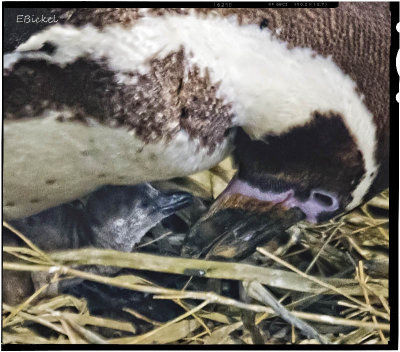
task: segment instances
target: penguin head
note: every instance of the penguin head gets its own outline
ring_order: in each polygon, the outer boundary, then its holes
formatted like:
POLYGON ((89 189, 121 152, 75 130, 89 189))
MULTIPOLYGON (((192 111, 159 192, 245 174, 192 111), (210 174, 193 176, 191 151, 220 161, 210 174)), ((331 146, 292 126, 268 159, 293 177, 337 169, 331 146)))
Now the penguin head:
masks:
MULTIPOLYGON (((213 259, 241 260, 254 251, 259 244, 267 242, 276 236, 280 238, 288 228, 303 220, 313 223, 325 221, 356 207, 388 186, 387 159, 382 159, 372 172, 367 172, 368 156, 363 147, 350 131, 344 119, 338 114, 326 114, 316 113, 309 122, 300 126, 294 126, 281 134, 265 134, 260 138, 253 138, 240 127, 236 135, 234 157, 238 171, 227 187, 216 200, 210 210, 191 230, 182 251, 182 255, 191 257, 203 254, 207 251, 207 256, 213 259)), ((377 143, 372 139, 373 150, 379 149, 379 138, 377 143)))
MULTIPOLYGON (((369 199, 388 186, 388 158, 389 152, 384 131, 388 130, 387 120, 381 120, 381 131, 375 135, 376 120, 361 119, 355 124, 351 118, 332 111, 327 113, 315 111, 305 124, 294 124, 281 133, 260 133, 252 134, 250 129, 245 126, 238 128, 235 140, 234 158, 238 171, 226 188, 215 201, 207 214, 200 219, 191 229, 185 241, 181 254, 189 257, 197 257, 206 253, 206 258, 218 260, 242 260, 255 250, 257 246, 273 239, 282 239, 286 230, 300 221, 305 220, 313 224, 325 221, 351 210, 369 199), (373 138, 366 138, 367 134, 373 138)), ((261 124, 260 129, 265 128, 266 124, 261 124)))
POLYGON ((375 175, 366 175, 364 156, 341 116, 333 113, 327 114, 321 114, 316 112, 311 120, 303 126, 295 126, 284 133, 279 135, 265 135, 260 139, 252 140, 243 130, 239 130, 236 139, 235 159, 239 170, 235 178, 228 187, 224 194, 237 193, 252 197, 262 201, 281 203, 288 208, 297 207, 302 210, 310 222, 317 222, 329 219, 338 214, 354 207, 361 203, 372 183, 368 178, 375 175))
POLYGON ((86 206, 87 222, 92 234, 92 243, 98 247, 112 248, 125 251, 131 251, 134 246, 145 234, 150 229, 162 220, 190 204, 192 200, 192 196, 185 192, 178 191, 166 193, 158 190, 147 183, 131 186, 104 186, 89 195, 86 206))

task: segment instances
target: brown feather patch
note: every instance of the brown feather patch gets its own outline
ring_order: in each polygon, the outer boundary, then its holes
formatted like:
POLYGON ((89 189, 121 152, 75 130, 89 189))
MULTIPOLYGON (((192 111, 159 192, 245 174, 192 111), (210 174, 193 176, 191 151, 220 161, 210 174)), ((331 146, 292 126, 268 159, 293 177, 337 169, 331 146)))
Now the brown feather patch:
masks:
POLYGON ((74 119, 87 123, 86 114, 109 127, 124 127, 135 130, 136 135, 147 143, 154 143, 163 139, 169 141, 183 128, 191 138, 199 140, 201 146, 208 148, 210 154, 223 142, 232 126, 233 115, 230 104, 217 97, 218 84, 211 81, 209 75, 202 75, 196 66, 190 67, 185 80, 184 73, 186 63, 183 49, 172 53, 162 59, 154 58, 149 62, 150 68, 148 75, 135 72, 123 73, 135 83, 125 84, 117 82, 116 73, 107 69, 107 62, 95 62, 85 58, 77 60, 64 68, 42 61, 19 61, 5 78, 6 91, 4 101, 6 121, 23 117, 37 117, 47 108, 61 109, 66 108, 76 112, 74 119))

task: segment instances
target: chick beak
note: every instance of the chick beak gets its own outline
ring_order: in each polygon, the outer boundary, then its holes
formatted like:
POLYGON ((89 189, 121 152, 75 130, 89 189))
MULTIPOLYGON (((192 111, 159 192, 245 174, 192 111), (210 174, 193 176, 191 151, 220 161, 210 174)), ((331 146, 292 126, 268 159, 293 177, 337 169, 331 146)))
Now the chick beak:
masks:
POLYGON ((175 192, 167 192, 163 193, 157 198, 156 202, 158 210, 162 212, 166 216, 171 215, 177 211, 191 204, 193 200, 193 196, 186 192, 179 191, 175 192))
POLYGON ((257 246, 267 242, 301 220, 305 218, 304 213, 298 208, 287 208, 283 202, 278 203, 258 200, 241 194, 233 194, 227 193, 221 195, 215 202, 207 214, 198 221, 192 228, 186 239, 181 252, 182 256, 191 257, 198 257, 207 252, 206 258, 215 259, 241 260, 254 252, 257 246))

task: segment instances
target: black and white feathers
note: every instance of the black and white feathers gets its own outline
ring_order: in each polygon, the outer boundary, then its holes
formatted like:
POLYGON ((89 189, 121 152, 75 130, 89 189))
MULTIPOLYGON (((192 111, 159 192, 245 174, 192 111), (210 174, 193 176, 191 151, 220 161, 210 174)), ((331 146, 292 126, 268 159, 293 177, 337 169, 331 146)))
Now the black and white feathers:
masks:
POLYGON ((21 217, 78 197, 103 184, 126 184, 190 174, 218 163, 235 147, 239 170, 235 191, 258 198, 280 201, 287 193, 286 206, 300 206, 314 222, 354 207, 387 185, 390 21, 390 14, 387 4, 343 4, 336 9, 224 9, 212 11, 204 9, 81 9, 61 10, 60 22, 36 32, 5 57, 5 100, 4 215, 9 219, 21 217), (234 131, 240 127, 239 134, 233 143, 234 131))

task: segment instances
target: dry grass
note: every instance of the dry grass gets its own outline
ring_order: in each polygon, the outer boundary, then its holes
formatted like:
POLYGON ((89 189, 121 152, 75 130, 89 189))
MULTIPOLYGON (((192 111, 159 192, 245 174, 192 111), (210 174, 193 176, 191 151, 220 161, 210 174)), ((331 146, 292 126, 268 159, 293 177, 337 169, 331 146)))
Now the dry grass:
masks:
MULTIPOLYGON (((18 257, 20 261, 3 263, 4 270, 42 271, 52 273, 54 282, 67 278, 76 277, 153 295, 151 299, 173 302, 185 312, 163 324, 129 308, 124 310, 146 326, 145 333, 133 322, 94 316, 90 313, 84 300, 67 295, 41 299, 38 291, 19 306, 11 307, 3 303, 3 343, 36 344, 68 344, 85 343, 108 344, 251 344, 255 343, 274 344, 387 344, 390 338, 390 310, 388 300, 388 250, 389 244, 388 221, 388 190, 367 204, 341 218, 316 226, 302 224, 290 229, 290 240, 277 248, 265 245, 243 262, 224 262, 161 256, 142 253, 121 253, 110 250, 88 249, 60 252, 45 253, 28 241, 25 248, 5 247, 4 251, 18 257), (161 286, 151 280, 131 274, 111 278, 84 271, 78 265, 97 264, 180 275, 188 278, 192 275, 215 281, 230 280, 240 283, 240 299, 216 292, 190 288, 179 290, 161 286), (46 326, 46 335, 38 326, 46 326)), ((219 194, 233 174, 228 160, 214 169, 194 176, 189 182, 180 184, 196 195, 213 198, 219 194)))

